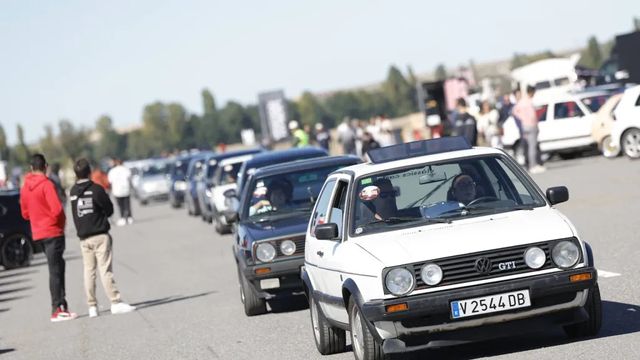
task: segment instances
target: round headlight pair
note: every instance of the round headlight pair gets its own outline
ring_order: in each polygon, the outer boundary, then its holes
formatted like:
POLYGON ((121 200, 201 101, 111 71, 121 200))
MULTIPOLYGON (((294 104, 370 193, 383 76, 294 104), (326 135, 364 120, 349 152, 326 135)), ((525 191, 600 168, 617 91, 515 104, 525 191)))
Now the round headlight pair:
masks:
MULTIPOLYGON (((399 296, 404 295, 413 290, 415 282, 412 272, 405 268, 395 268, 388 272, 385 278, 385 284, 388 290, 393 294, 399 296)), ((438 285, 442 280, 443 276, 443 271, 438 265, 431 263, 424 266, 421 271, 421 277, 423 282, 430 286, 438 285)))
MULTIPOLYGON (((569 268, 575 265, 579 261, 580 253, 578 246, 569 241, 561 241, 553 247, 551 254, 552 261, 559 267, 564 268, 569 268)), ((540 269, 546 262, 546 255, 543 250, 538 247, 531 247, 525 251, 524 260, 527 266, 533 269, 540 269)))
MULTIPOLYGON (((276 255, 276 249, 271 243, 265 242, 259 244, 256 248, 256 258, 262 262, 269 262, 273 260, 276 255)), ((296 250, 296 246, 294 242, 290 240, 283 240, 280 245, 280 249, 283 254, 289 256, 294 254, 296 250)))

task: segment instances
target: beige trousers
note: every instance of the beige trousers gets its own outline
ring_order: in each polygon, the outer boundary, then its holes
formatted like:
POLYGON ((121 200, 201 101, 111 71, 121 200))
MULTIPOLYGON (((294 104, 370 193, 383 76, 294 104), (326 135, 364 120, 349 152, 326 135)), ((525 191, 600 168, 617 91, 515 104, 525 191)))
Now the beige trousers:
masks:
POLYGON ((106 294, 112 304, 120 303, 120 294, 113 279, 112 266, 112 237, 108 234, 100 234, 85 239, 81 241, 81 250, 83 259, 84 271, 84 282, 88 305, 93 306, 97 305, 95 290, 96 286, 96 270, 98 270, 106 294))

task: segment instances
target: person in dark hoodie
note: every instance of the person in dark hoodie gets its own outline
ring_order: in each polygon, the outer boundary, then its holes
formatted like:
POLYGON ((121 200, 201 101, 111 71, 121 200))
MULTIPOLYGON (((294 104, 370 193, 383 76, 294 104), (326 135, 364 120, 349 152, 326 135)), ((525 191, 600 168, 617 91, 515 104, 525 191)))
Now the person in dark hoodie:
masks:
POLYGON ((456 105, 457 114, 454 121, 453 128, 452 136, 463 136, 467 140, 470 145, 475 146, 477 145, 477 124, 476 120, 468 111, 467 102, 462 98, 457 99, 457 107, 456 105))
POLYGON ((66 220, 61 202, 53 182, 46 177, 47 164, 45 158, 42 154, 34 154, 31 159, 31 172, 26 175, 24 185, 21 190, 20 194, 21 212, 24 219, 30 221, 33 239, 41 244, 47 259, 49 274, 49 281, 52 304, 51 322, 56 322, 75 319, 77 315, 69 311, 65 297, 65 262, 63 255, 65 248, 65 240, 64 229, 66 220))
POLYGON ((81 245, 84 269, 84 282, 89 310, 89 317, 95 317, 99 315, 95 291, 96 275, 96 268, 98 268, 104 290, 111 303, 111 314, 120 314, 135 311, 135 307, 121 301, 119 292, 114 281, 112 267, 112 239, 109 233, 110 228, 109 217, 113 215, 114 210, 112 202, 103 187, 90 180, 91 168, 87 159, 78 159, 74 165, 74 170, 77 180, 70 192, 71 205, 74 222, 81 245))

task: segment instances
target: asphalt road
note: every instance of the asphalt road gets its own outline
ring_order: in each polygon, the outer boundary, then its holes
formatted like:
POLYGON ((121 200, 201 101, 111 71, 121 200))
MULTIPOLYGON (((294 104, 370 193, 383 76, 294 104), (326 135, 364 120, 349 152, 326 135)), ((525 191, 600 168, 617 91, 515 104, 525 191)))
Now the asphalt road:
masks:
MULTIPOLYGON (((188 217, 185 210, 171 210, 167 204, 156 204, 144 208, 134 207, 135 225, 113 229, 115 252, 115 277, 125 300, 140 307, 136 313, 115 316, 108 313, 108 303, 99 284, 98 291, 103 313, 99 318, 88 318, 82 287, 82 265, 78 241, 70 227, 67 240, 67 292, 70 308, 82 315, 78 320, 54 324, 49 322, 49 300, 46 261, 41 255, 36 255, 32 267, 10 271, 0 270, 0 359, 353 359, 350 352, 322 358, 315 348, 304 298, 275 306, 275 312, 250 318, 244 315, 240 301, 235 266, 231 251, 232 236, 217 236, 211 226, 196 218, 188 217)), ((534 176, 540 186, 567 185, 570 191, 570 201, 557 206, 574 222, 584 239, 591 243, 595 253, 604 305, 604 323, 600 335, 595 338, 572 342, 558 329, 412 354, 409 358, 577 359, 640 359, 640 289, 637 278, 640 273, 640 186, 640 163, 621 158, 612 161, 599 157, 588 157, 575 160, 548 163, 549 172, 534 176)))

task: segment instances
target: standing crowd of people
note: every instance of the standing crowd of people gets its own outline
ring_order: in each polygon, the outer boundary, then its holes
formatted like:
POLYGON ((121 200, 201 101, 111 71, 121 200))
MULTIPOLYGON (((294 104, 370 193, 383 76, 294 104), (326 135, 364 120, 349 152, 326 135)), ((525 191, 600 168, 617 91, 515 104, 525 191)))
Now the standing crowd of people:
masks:
MULTIPOLYGON (((96 278, 99 274, 105 292, 111 303, 110 310, 112 314, 120 314, 135 311, 135 307, 123 302, 113 276, 113 239, 110 234, 110 218, 113 214, 113 206, 108 191, 112 189, 120 207, 121 217, 119 221, 131 219, 129 196, 130 188, 130 175, 123 170, 117 170, 121 162, 107 175, 99 169, 92 171, 89 161, 85 159, 78 159, 73 166, 76 180, 69 193, 71 212, 77 235, 79 239, 84 271, 84 284, 89 316, 94 317, 100 315, 95 293, 96 278)), ((47 259, 52 310, 50 320, 56 322, 75 319, 77 314, 70 311, 66 300, 65 271, 66 265, 63 255, 66 248, 65 226, 66 222, 65 207, 66 195, 58 175, 59 168, 50 169, 43 154, 36 154, 31 157, 30 171, 26 176, 20 194, 21 211, 24 219, 30 221, 33 240, 41 245, 47 259)))

